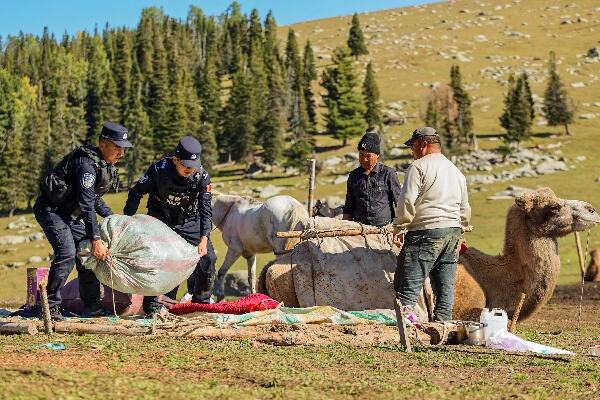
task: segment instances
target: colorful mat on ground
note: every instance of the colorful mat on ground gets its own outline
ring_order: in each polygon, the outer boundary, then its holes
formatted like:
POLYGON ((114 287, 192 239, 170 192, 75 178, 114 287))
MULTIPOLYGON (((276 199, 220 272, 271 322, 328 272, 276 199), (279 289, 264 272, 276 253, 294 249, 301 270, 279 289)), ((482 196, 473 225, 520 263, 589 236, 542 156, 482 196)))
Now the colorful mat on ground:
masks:
POLYGON ((268 296, 261 293, 255 293, 231 302, 222 302, 211 304, 188 303, 178 304, 171 307, 170 312, 176 315, 182 315, 199 312, 230 314, 237 314, 235 315, 250 313, 256 311, 273 309, 278 307, 279 303, 268 296))
POLYGON ((295 308, 281 307, 239 315, 216 314, 212 317, 216 320, 218 326, 224 327, 233 326, 279 325, 318 324, 355 325, 381 323, 387 325, 395 325, 397 321, 384 313, 373 312, 353 311, 346 312, 330 306, 315 306, 306 308, 295 308))

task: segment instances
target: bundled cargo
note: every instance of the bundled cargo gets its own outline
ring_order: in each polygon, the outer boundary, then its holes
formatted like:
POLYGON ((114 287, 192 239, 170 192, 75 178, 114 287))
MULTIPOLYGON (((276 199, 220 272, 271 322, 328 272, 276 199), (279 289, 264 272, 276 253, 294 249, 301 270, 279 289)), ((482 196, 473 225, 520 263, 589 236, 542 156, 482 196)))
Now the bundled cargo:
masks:
POLYGON ((191 275, 200 259, 197 248, 189 244, 180 236, 170 228, 159 220, 147 215, 126 216, 122 215, 111 215, 103 220, 101 224, 101 239, 106 243, 109 250, 109 256, 104 262, 91 255, 91 241, 83 241, 79 247, 79 257, 86 268, 92 270, 101 283, 123 293, 132 293, 150 296, 156 296, 170 291, 191 275))

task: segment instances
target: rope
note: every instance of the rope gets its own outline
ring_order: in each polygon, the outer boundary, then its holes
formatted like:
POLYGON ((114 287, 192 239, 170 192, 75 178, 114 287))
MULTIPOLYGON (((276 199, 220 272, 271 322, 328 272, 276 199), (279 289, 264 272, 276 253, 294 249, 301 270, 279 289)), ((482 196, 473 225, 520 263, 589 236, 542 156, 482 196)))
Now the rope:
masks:
MULTIPOLYGON (((579 303, 578 318, 578 331, 581 327, 582 305, 584 293, 585 275, 586 274, 582 274, 581 281, 581 287, 579 303)), ((586 266, 588 253, 589 245, 590 234, 591 230, 588 229, 588 235, 587 235, 585 252, 584 261, 584 266, 586 266)))
POLYGON ((119 317, 116 311, 114 288, 113 273, 112 274, 113 262, 113 257, 108 253, 107 258, 109 270, 111 282, 111 288, 112 304, 114 316, 118 319, 119 319, 119 317))

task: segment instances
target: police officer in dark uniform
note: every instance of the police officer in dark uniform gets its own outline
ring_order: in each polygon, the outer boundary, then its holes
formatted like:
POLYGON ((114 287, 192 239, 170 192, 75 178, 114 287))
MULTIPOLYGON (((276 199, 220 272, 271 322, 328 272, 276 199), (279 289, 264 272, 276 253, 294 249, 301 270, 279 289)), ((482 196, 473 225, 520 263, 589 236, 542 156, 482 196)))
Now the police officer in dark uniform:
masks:
POLYGON ((80 296, 84 304, 83 316, 88 317, 104 316, 109 314, 101 307, 99 282, 91 270, 85 269, 75 254, 79 244, 84 238, 92 241, 92 254, 100 260, 105 260, 108 252, 106 245, 102 242, 96 213, 105 218, 113 213, 101 197, 110 190, 118 188, 118 177, 114 164, 122 158, 126 147, 133 147, 127 139, 129 130, 119 124, 107 122, 102 127, 97 147, 87 143, 71 152, 47 175, 42 178, 40 185, 41 193, 34 204, 34 213, 54 251, 54 258, 51 264, 48 278, 47 291, 51 317, 56 320, 63 319, 60 308, 61 300, 60 292, 75 264, 78 273, 80 296))
POLYGON ((380 138, 376 132, 369 130, 361 139, 358 145, 360 167, 357 168, 350 173, 348 178, 346 199, 343 209, 343 219, 350 220, 373 226, 381 227, 391 223, 395 215, 395 208, 401 191, 401 187, 395 170, 380 163, 380 138))
MULTIPOLYGON (((198 252, 202 256, 188 282, 188 292, 193 293, 192 302, 209 303, 213 285, 216 257, 213 246, 209 238, 212 223, 211 192, 210 175, 203 168, 200 161, 201 145, 196 139, 190 136, 181 138, 173 156, 164 158, 153 164, 129 191, 124 211, 125 215, 134 215, 137 211, 141 199, 145 194, 149 194, 147 205, 148 214, 160 220, 170 227, 189 243, 198 247, 198 252)), ((163 308, 157 297, 146 296, 143 303, 144 311, 150 315, 161 312, 163 308)), ((173 299, 177 296, 177 287, 165 295, 173 299)))

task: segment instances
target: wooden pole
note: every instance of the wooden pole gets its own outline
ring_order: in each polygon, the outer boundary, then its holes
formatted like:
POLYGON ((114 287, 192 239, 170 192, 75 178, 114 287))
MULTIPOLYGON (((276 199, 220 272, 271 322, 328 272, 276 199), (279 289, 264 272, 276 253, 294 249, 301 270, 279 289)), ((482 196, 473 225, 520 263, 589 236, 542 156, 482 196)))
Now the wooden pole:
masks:
POLYGON ((36 324, 31 322, 0 322, 0 334, 20 334, 24 333, 28 334, 33 335, 37 334, 38 330, 36 324))
MULTIPOLYGON (((313 233, 319 237, 354 236, 376 234, 383 234, 391 232, 386 228, 369 227, 367 228, 353 228, 330 230, 317 230, 313 233)), ((282 232, 277 232, 276 236, 279 238, 299 238, 303 236, 305 232, 303 231, 286 231, 282 232)))
POLYGON ((313 216, 314 195, 315 183, 315 179, 316 161, 313 157, 313 159, 310 159, 310 172, 309 179, 308 202, 308 207, 307 205, 309 217, 313 216))
POLYGON ((39 289, 41 301, 41 311, 43 319, 44 325, 44 330, 46 334, 50 334, 53 332, 48 300, 46 288, 47 284, 47 280, 45 279, 39 284, 39 289))
POLYGON ((394 303, 395 313, 396 311, 397 326, 399 331, 400 341, 401 345, 404 347, 406 352, 412 352, 412 349, 405 322, 404 317, 402 310, 402 306, 401 302, 397 299, 395 299, 394 303))
POLYGON ((519 300, 512 317, 510 324, 509 330, 512 334, 516 332, 516 325, 523 305, 525 300, 526 294, 522 292, 520 296, 519 300))
POLYGON ((585 273, 585 265, 584 256, 581 245, 580 234, 579 232, 575 231, 574 233, 575 237, 576 245, 578 256, 580 269, 582 280, 584 279, 585 273))

